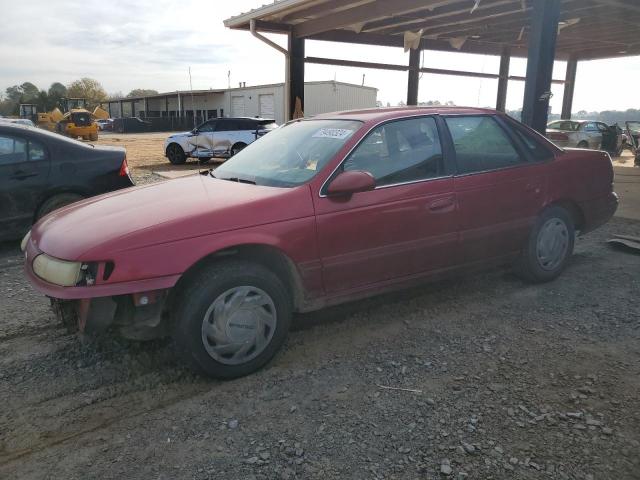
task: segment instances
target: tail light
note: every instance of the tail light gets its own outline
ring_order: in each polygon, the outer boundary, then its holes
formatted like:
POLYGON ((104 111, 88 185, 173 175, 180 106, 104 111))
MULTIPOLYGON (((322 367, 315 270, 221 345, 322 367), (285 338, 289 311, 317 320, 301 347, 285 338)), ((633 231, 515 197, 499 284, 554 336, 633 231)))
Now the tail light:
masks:
POLYGON ((129 170, 127 160, 125 155, 122 164, 119 171, 119 176, 125 177, 123 176, 129 176, 129 170))
POLYGON ((560 140, 565 141, 569 140, 569 138, 567 134, 563 133, 560 133, 552 132, 548 134, 548 137, 553 140, 560 140))

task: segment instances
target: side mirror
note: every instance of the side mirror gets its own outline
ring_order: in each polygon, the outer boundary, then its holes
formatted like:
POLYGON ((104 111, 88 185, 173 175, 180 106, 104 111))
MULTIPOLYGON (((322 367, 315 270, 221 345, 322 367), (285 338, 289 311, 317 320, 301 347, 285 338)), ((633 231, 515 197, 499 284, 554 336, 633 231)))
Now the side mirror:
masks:
POLYGON ((327 193, 329 196, 350 195, 355 193, 373 190, 375 187, 375 180, 371 173, 364 171, 355 170, 339 173, 328 186, 327 193))

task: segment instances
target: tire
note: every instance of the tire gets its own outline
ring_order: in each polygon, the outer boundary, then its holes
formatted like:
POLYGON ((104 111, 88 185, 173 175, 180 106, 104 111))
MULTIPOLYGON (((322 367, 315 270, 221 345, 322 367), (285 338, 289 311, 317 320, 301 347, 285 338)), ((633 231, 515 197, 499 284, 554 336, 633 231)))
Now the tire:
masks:
POLYGON ((235 155, 247 146, 248 145, 242 142, 238 142, 231 147, 230 156, 231 157, 233 157, 235 155))
POLYGON ((563 207, 553 206, 543 211, 534 224, 522 253, 515 266, 516 273, 525 280, 534 283, 548 282, 558 277, 565 268, 573 252, 575 237, 575 227, 570 215, 563 207))
POLYGON ((588 143, 589 142, 584 141, 580 141, 577 146, 577 148, 585 148, 585 149, 589 148, 588 143))
POLYGON ((171 143, 167 148, 166 152, 167 156, 171 164, 178 165, 184 164, 186 161, 186 156, 183 150, 179 145, 175 143, 171 143))
POLYGON ((36 221, 53 211, 75 202, 85 198, 80 195, 72 193, 64 193, 62 194, 54 195, 45 201, 40 207, 38 211, 36 217, 36 221))
POLYGON ((292 301, 283 283, 278 276, 261 265, 239 260, 228 260, 216 263, 201 271, 182 286, 172 314, 174 325, 174 339, 178 354, 197 372, 218 379, 232 379, 250 374, 261 368, 273 357, 283 344, 287 336, 292 317, 292 301), (247 299, 252 299, 252 307, 242 309, 232 305, 234 297, 241 306, 246 304, 247 299), (237 312, 245 312, 238 317, 237 312), (216 323, 216 314, 220 320, 216 323))
POLYGON ((96 134, 92 134, 89 136, 89 140, 93 141, 97 141, 98 139, 98 133, 94 133, 96 134))

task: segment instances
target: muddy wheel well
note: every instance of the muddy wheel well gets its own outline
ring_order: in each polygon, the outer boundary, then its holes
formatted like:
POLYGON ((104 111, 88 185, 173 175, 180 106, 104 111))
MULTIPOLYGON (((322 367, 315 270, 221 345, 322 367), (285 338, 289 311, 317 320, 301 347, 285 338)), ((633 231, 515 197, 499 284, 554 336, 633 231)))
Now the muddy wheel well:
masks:
POLYGON ((584 226, 585 220, 584 215, 581 208, 574 201, 568 200, 562 200, 551 203, 551 206, 558 206, 563 208, 568 211, 574 223, 575 230, 581 230, 584 226))
POLYGON ((181 277, 169 295, 167 306, 172 304, 176 295, 180 295, 189 281, 203 269, 214 268, 216 263, 222 260, 236 258, 253 262, 264 266, 276 274, 283 282, 290 292, 294 311, 299 309, 304 300, 304 290, 299 273, 293 261, 277 248, 266 245, 249 244, 231 247, 213 253, 203 258, 189 268, 181 277))

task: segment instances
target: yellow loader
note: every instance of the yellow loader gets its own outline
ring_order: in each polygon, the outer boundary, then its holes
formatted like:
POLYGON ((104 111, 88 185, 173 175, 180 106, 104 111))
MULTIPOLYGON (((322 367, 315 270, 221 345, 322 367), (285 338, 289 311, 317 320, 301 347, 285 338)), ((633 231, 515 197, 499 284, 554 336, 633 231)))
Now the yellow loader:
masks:
POLYGON ((60 109, 54 108, 51 112, 41 113, 37 113, 37 119, 36 123, 38 127, 74 138, 80 137, 84 140, 96 141, 98 138, 98 126, 95 120, 109 118, 108 112, 100 107, 96 107, 92 113, 85 108, 85 100, 81 98, 69 98, 64 101, 66 113, 62 113, 60 109))

